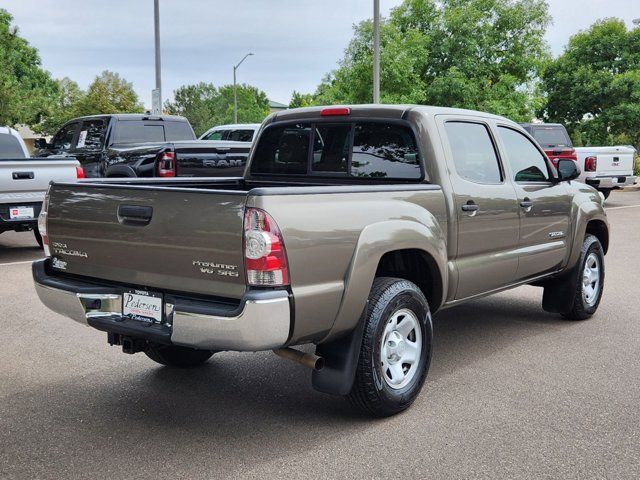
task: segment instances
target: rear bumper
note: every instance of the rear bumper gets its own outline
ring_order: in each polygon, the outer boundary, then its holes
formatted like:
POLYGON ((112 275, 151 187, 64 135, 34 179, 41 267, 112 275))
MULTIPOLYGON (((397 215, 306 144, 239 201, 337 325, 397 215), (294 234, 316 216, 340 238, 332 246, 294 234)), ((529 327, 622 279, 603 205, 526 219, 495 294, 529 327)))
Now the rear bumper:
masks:
POLYGON ((636 181, 637 177, 635 176, 609 176, 589 177, 585 179, 585 183, 597 189, 611 189, 634 185, 636 181))
POLYGON ((171 344, 201 349, 248 351, 266 350, 285 346, 290 336, 291 316, 289 293, 284 290, 249 290, 238 305, 206 300, 197 300, 165 294, 163 323, 151 325, 121 317, 122 297, 125 287, 105 286, 64 277, 49 270, 47 259, 34 262, 32 268, 36 291, 43 304, 55 312, 100 330, 160 343, 171 344))
POLYGON ((33 202, 17 201, 13 203, 0 203, 0 233, 6 231, 22 231, 31 230, 37 228, 37 219, 41 209, 42 202, 33 203, 33 202), (10 219, 10 208, 16 206, 32 207, 34 210, 34 217, 30 219, 10 219))

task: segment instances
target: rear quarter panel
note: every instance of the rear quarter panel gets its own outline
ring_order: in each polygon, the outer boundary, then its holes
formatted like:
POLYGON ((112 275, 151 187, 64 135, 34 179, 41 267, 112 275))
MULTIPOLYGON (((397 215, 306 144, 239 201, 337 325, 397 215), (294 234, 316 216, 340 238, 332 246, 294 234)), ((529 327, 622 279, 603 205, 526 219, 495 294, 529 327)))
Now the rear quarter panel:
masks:
MULTIPOLYGON (((364 308, 379 260, 388 251, 410 248, 418 248, 426 251, 437 259, 442 275, 446 275, 446 242, 447 218, 443 194, 439 187, 428 185, 402 185, 390 191, 373 187, 367 192, 350 192, 348 187, 318 187, 317 193, 309 193, 309 187, 300 188, 300 194, 258 195, 250 197, 248 205, 266 210, 275 220, 282 232, 286 248, 295 307, 295 323, 291 343, 326 340, 354 328, 364 308), (323 189, 333 189, 336 193, 323 193, 323 189)), ((295 188, 287 188, 291 192, 295 192, 295 188)))

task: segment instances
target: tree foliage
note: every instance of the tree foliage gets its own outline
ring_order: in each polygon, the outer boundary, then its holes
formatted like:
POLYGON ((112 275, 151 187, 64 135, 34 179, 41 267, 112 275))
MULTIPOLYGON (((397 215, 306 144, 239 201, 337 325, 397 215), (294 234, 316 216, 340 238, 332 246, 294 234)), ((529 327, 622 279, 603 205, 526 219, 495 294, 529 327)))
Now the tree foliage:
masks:
MULTIPOLYGON (((414 103, 478 109, 505 115, 516 120, 530 120, 539 104, 535 83, 539 70, 549 58, 548 48, 542 37, 550 20, 545 0, 406 0, 381 23, 381 102, 386 103, 414 103)), ((336 70, 327 75, 316 91, 316 102, 325 104, 342 103, 366 103, 372 101, 372 22, 368 19, 355 27, 355 34, 336 70)))
MULTIPOLYGON (((201 83, 194 85, 183 86, 174 91, 174 100, 165 102, 165 109, 168 113, 185 116, 191 124, 197 136, 199 136, 214 125, 233 123, 233 85, 226 85, 217 87, 209 83, 201 83)), ((266 94, 257 88, 246 84, 237 85, 238 122, 245 123, 261 122, 269 113, 269 106, 266 94)))
POLYGON ((39 122, 57 96, 57 85, 48 72, 41 67, 41 60, 36 49, 30 46, 28 42, 19 36, 18 28, 12 25, 13 18, 5 9, 0 9, 0 125, 35 124, 39 122))
POLYGON ((313 94, 305 94, 298 92, 294 90, 292 96, 289 106, 289 108, 294 108, 307 107, 316 105, 316 101, 313 94))
POLYGON ((55 133, 64 123, 73 118, 88 115, 122 113, 142 113, 144 109, 131 83, 127 81, 118 74, 110 71, 104 71, 93 80, 86 92, 81 90, 77 83, 66 77, 57 81, 57 87, 58 95, 38 129, 44 133, 49 134, 55 133))
POLYGON ((592 144, 623 143, 633 142, 636 146, 640 145, 640 27, 628 31, 622 19, 605 19, 594 24, 587 30, 572 36, 563 54, 550 63, 543 76, 543 86, 547 94, 546 104, 540 112, 547 120, 565 123, 578 143, 592 144))

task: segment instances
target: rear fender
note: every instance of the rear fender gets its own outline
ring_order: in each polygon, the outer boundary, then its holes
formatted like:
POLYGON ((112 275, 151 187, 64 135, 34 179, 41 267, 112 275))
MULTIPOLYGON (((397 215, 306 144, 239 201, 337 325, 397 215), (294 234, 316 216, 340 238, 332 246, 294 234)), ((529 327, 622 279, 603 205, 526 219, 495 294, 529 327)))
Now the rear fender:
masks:
MULTIPOLYGON (((320 371, 313 371, 312 384, 315 389, 329 394, 344 395, 350 391, 354 378, 361 346, 364 323, 362 317, 380 260, 385 253, 397 250, 414 249, 423 251, 435 260, 443 287, 447 286, 446 269, 446 237, 435 217, 431 216, 425 224, 404 220, 394 220, 377 223, 366 227, 360 235, 345 281, 345 289, 340 308, 332 329, 328 336, 317 346, 316 353, 325 358, 325 367, 320 371)), ((438 300, 442 303, 446 294, 443 289, 442 298, 438 300)))

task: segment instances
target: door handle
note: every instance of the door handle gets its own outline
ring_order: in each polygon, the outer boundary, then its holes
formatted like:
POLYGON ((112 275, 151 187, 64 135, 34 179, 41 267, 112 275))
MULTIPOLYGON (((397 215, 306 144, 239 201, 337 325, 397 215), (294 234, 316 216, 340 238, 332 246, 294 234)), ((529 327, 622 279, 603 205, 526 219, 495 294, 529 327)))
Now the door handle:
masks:
POLYGON ((527 197, 525 197, 521 202, 520 200, 519 205, 526 211, 524 212, 528 212, 532 209, 533 205, 533 202, 527 197))
POLYGON ((13 180, 17 180, 34 179, 34 172, 13 172, 12 175, 13 180))
POLYGON ((470 213, 470 217, 476 214, 480 207, 474 201, 470 200, 460 208, 465 212, 466 212, 470 213))

